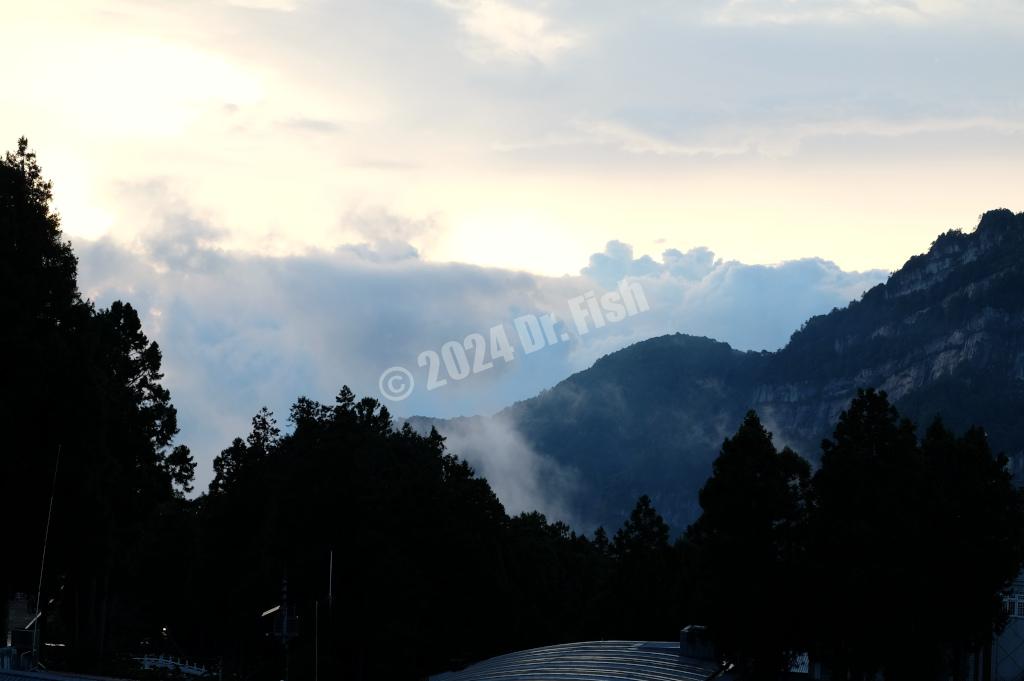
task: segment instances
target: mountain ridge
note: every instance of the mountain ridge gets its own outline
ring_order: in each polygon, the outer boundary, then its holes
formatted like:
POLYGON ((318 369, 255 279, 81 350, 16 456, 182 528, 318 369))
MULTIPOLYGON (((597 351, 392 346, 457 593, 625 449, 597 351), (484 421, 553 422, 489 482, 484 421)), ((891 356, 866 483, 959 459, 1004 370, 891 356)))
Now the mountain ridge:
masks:
MULTIPOLYGON (((778 351, 740 351, 710 338, 675 334, 648 339, 599 358, 593 365, 531 398, 514 403, 492 417, 471 417, 456 420, 410 419, 417 427, 435 424, 443 434, 457 422, 466 425, 476 419, 503 419, 512 423, 535 452, 576 473, 579 483, 568 504, 584 530, 599 524, 616 528, 640 494, 649 494, 670 524, 680 531, 700 513, 696 498, 723 439, 733 432, 748 409, 755 409, 775 436, 777 445, 787 445, 815 462, 820 444, 859 387, 885 389, 901 411, 923 428, 937 415, 958 431, 975 424, 985 426, 995 449, 1007 452, 1017 473, 1024 459, 1024 360, 1024 214, 998 209, 984 213, 973 232, 950 230, 938 236, 927 252, 910 258, 900 269, 848 305, 808 319, 778 351)), ((487 452, 460 452, 476 459, 487 452)))

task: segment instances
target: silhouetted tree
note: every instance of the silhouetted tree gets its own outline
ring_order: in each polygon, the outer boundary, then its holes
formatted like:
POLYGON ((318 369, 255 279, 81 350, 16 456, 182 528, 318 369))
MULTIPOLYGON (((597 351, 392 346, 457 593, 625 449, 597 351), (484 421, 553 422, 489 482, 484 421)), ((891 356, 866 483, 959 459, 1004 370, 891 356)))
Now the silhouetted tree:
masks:
POLYGON ((611 545, 604 527, 598 527, 594 532, 592 543, 595 549, 602 555, 610 555, 611 545))
POLYGON ((110 651, 141 640, 169 615, 166 604, 179 601, 184 550, 168 556, 157 534, 188 517, 180 492, 190 484, 192 472, 185 449, 174 454, 170 446, 177 430, 176 413, 162 381, 160 348, 143 334, 138 316, 130 304, 115 302, 100 311, 78 295, 76 258, 61 233, 59 217, 51 209, 52 191, 25 139, 20 139, 16 151, 0 157, 0 374, 0 426, 6 441, 0 456, 0 477, 5 483, 5 504, 18 510, 18 522, 11 524, 4 543, 16 548, 0 562, 0 599, 13 590, 36 592, 49 500, 53 491, 53 518, 42 585, 46 636, 65 643, 66 664, 96 670, 108 661, 110 651), (172 574, 180 576, 160 592, 152 586, 172 574))
POLYGON ((633 556, 641 557, 651 554, 666 551, 669 545, 669 528, 653 506, 650 498, 646 495, 642 495, 624 525, 616 532, 612 544, 612 551, 618 558, 623 559, 633 556))
POLYGON ((906 647, 913 622, 918 621, 911 598, 929 566, 921 560, 922 536, 924 520, 922 492, 923 468, 912 422, 902 419, 883 393, 863 390, 840 417, 833 438, 823 442, 822 466, 813 479, 815 509, 812 518, 813 535, 810 550, 814 583, 812 616, 821 646, 818 652, 840 673, 848 672, 859 678, 890 666, 906 647))
POLYGON ((611 568, 609 591, 608 621, 604 624, 607 638, 638 638, 663 639, 677 635, 683 606, 679 578, 681 573, 676 550, 669 544, 669 528, 647 495, 643 495, 638 500, 628 519, 614 535, 610 548, 610 554, 614 561, 611 568))
POLYGON ((192 483, 197 465, 188 446, 180 445, 175 447, 166 457, 163 462, 166 473, 179 491, 179 496, 187 495, 193 491, 192 483))
POLYGON ((965 656, 983 649, 1006 621, 1001 596, 1024 562, 1024 511, 1020 490, 1013 485, 1005 455, 992 455, 985 432, 976 426, 957 438, 936 418, 925 434, 920 444, 925 466, 925 511, 929 517, 924 526, 922 562, 927 564, 914 599, 919 620, 916 624, 917 646, 922 655, 931 653, 941 665, 939 673, 952 672, 957 679, 963 679, 965 656), (943 594, 942 598, 925 597, 926 594, 943 594))
MULTIPOLYGON (((1003 456, 992 456, 984 431, 974 427, 958 438, 937 421, 920 441, 882 393, 863 390, 841 416, 810 485, 808 464, 786 448, 780 454, 755 414, 749 413, 734 436, 726 440, 700 497, 703 515, 675 545, 669 543, 669 526, 644 495, 612 539, 599 527, 591 540, 535 511, 509 517, 488 483, 448 449, 442 435, 395 425, 386 407, 343 386, 332 405, 301 397, 289 411, 290 432, 283 433, 265 407, 254 416, 248 436, 236 438, 216 459, 208 494, 189 500, 196 463, 187 447, 174 445, 178 415, 162 382, 160 347, 146 336, 134 306, 118 300, 101 310, 79 296, 75 256, 51 207, 52 192, 24 138, 0 161, 0 429, 5 439, 0 458, 5 506, 19 515, 5 530, 5 546, 16 547, 0 560, 0 595, 35 589, 51 491, 54 512, 42 589, 44 637, 67 644, 61 665, 81 670, 119 672, 117 654, 151 651, 222 658, 227 678, 266 679, 307 676, 315 645, 312 622, 319 623, 320 670, 327 678, 417 678, 509 650, 563 641, 603 638, 666 639, 699 613, 725 655, 750 676, 772 677, 803 647, 833 667, 833 677, 915 679, 962 672, 964 656, 986 644, 1001 624, 1000 594, 1024 562, 1024 511, 1003 456), (286 580, 292 638, 283 642, 265 611, 282 600, 286 580)), ((686 341, 692 353, 671 342, 643 370, 659 374, 674 360, 677 375, 734 365, 733 351, 723 344, 686 341)), ((831 316, 813 322, 797 335, 787 359, 814 374, 836 346, 812 347, 822 328, 841 323, 831 316)), ((850 309, 859 321, 875 306, 900 305, 876 290, 850 309)), ((572 426, 592 443, 608 436, 600 416, 572 426)), ((1022 218, 988 213, 978 229, 1008 230, 1022 218)))
POLYGON ((742 674, 759 679, 774 678, 789 668, 797 651, 797 624, 800 611, 796 604, 802 602, 802 527, 806 513, 805 495, 810 476, 809 464, 786 447, 780 454, 754 411, 749 411, 735 435, 725 440, 713 467, 713 473, 700 492, 701 518, 688 529, 687 536, 695 551, 699 585, 697 593, 699 618, 705 625, 722 656, 737 663, 742 674))
POLYGON ((993 457, 981 430, 971 429, 963 438, 955 438, 939 424, 932 425, 919 447, 912 422, 901 418, 884 393, 863 389, 840 417, 833 438, 824 442, 822 465, 813 480, 813 509, 808 550, 812 589, 809 600, 812 648, 840 674, 849 673, 858 679, 882 671, 887 679, 938 678, 956 672, 962 655, 989 641, 1000 625, 999 595, 1022 568, 1024 519, 1019 491, 1012 485, 1004 457, 993 457))
POLYGON ((280 432, 273 414, 265 406, 252 419, 252 426, 249 434, 244 441, 240 438, 235 438, 229 447, 222 451, 213 461, 214 477, 209 486, 209 491, 214 494, 222 492, 236 482, 246 468, 266 458, 276 449, 280 442, 280 432))

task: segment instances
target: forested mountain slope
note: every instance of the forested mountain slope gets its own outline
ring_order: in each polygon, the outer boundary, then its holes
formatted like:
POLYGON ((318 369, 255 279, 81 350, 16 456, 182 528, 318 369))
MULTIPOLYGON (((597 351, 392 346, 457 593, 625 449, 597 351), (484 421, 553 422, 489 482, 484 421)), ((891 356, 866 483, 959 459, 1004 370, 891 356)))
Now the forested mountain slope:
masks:
MULTIPOLYGON (((1019 469, 1024 449, 1024 216, 1004 209, 984 213, 977 228, 969 233, 949 231, 937 238, 927 253, 911 258, 899 271, 846 307, 809 319, 784 348, 774 353, 739 352, 722 342, 678 334, 647 340, 607 356, 534 398, 514 404, 497 416, 511 421, 539 453, 576 472, 580 483, 570 502, 573 515, 587 525, 617 526, 640 494, 650 494, 669 522, 679 531, 697 516, 697 496, 723 438, 735 430, 747 409, 755 408, 781 444, 786 444, 815 461, 821 440, 860 386, 887 390, 901 411, 923 427, 939 414, 958 431, 973 423, 985 426, 995 449, 1005 451, 1019 469)), ((446 422, 430 420, 444 432, 446 422)))

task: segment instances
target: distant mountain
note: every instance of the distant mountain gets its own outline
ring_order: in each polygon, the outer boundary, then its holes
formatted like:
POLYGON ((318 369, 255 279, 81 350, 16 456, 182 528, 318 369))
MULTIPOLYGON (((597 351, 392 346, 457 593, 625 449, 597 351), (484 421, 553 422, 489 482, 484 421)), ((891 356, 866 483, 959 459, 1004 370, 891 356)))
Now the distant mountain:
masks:
MULTIPOLYGON (((976 423, 985 426, 994 448, 1010 455, 1017 469, 1024 460, 1024 215, 1001 209, 984 214, 974 232, 949 231, 937 238, 927 253, 913 257, 887 280, 845 307, 808 320, 778 352, 740 352, 719 341, 677 334, 647 340, 599 359, 591 368, 574 375, 532 399, 514 404, 496 417, 511 421, 536 452, 578 472, 580 485, 569 503, 574 516, 589 525, 619 526, 638 496, 646 493, 678 532, 699 514, 697 497, 723 438, 734 432, 747 409, 756 409, 780 445, 787 444, 814 461, 822 441, 859 386, 886 390, 902 412, 924 427, 938 414, 956 430, 976 423)), ((442 433, 453 423, 435 421, 442 433)))

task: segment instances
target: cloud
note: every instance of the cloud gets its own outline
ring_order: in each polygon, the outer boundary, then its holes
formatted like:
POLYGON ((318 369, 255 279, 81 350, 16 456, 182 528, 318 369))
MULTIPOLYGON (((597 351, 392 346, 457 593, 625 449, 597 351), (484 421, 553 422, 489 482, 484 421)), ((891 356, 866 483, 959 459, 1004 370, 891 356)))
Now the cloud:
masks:
MULTIPOLYGON (((368 241, 338 249, 284 257, 269 257, 219 249, 213 241, 219 230, 203 218, 174 203, 166 216, 135 242, 125 245, 110 238, 76 242, 82 291, 103 306, 118 298, 131 301, 140 310, 147 334, 162 344, 167 382, 180 413, 181 440, 193 447, 200 462, 200 488, 210 479, 209 462, 234 436, 245 433, 252 414, 265 404, 282 415, 300 394, 327 401, 346 383, 359 393, 378 397, 378 379, 383 369, 400 364, 414 373, 418 387, 407 401, 387 404, 398 415, 450 416, 494 413, 513 402, 536 394, 606 354, 643 339, 677 331, 719 338, 743 349, 778 348, 807 317, 844 304, 886 276, 881 272, 850 273, 825 260, 805 259, 766 267, 719 260, 708 249, 665 250, 660 259, 636 255, 628 244, 613 241, 576 276, 545 277, 517 271, 426 261, 403 247, 433 230, 433 218, 409 219, 381 209, 354 210, 343 221, 358 234, 362 229, 368 241), (494 360, 490 369, 429 391, 421 354, 477 332, 487 338, 497 325, 506 330, 516 346, 513 361, 494 360), (641 284, 651 310, 580 336, 571 322, 567 301, 586 292, 611 289, 623 281, 641 284), (521 315, 556 314, 569 338, 528 355, 516 341, 514 320, 521 315)), ((493 481, 512 510, 534 505, 559 518, 560 500, 572 492, 571 473, 547 468, 542 452, 530 452, 508 423, 483 432, 464 430, 453 434, 453 442, 466 451, 486 451, 494 460, 471 459, 484 475, 500 476, 506 482, 493 481), (482 441, 493 441, 494 449, 475 447, 482 441)))
POLYGON ((1002 0, 982 3, 975 0, 723 0, 708 7, 705 15, 711 22, 724 25, 753 26, 764 24, 781 26, 805 24, 845 24, 871 22, 878 23, 922 23, 946 20, 959 20, 981 10, 1021 18, 1021 6, 1002 0))
MULTIPOLYGON (((12 63, 29 51, 36 56, 32 71, 14 72, 0 104, 11 129, 27 133, 52 177, 68 234, 93 237, 106 232, 131 242, 139 223, 109 188, 117 179, 164 175, 230 232, 231 247, 289 253, 338 247, 338 211, 363 200, 422 215, 443 214, 449 228, 435 250, 406 239, 422 257, 537 267, 530 255, 548 245, 541 239, 497 257, 485 248, 511 223, 557 224, 560 256, 551 256, 543 269, 568 273, 583 265, 595 245, 623 235, 616 223, 634 196, 646 204, 630 226, 633 243, 647 247, 670 218, 697 230, 686 241, 772 260, 796 253, 816 253, 850 266, 896 265, 913 241, 930 238, 935 225, 966 219, 1013 194, 1013 164, 1024 146, 1021 100, 1013 95, 1023 48, 1021 3, 1014 1, 918 0, 919 16, 897 3, 780 0, 622 3, 564 0, 546 2, 453 0, 403 3, 241 0, 243 4, 293 8, 290 13, 226 9, 224 3, 149 3, 84 0, 55 17, 31 3, 13 4, 1 58, 12 63), (840 238, 805 240, 827 202, 840 238), (787 230, 733 230, 733 226, 752 214, 787 230), (847 235, 864 230, 893 236, 876 245, 847 235), (82 102, 73 119, 61 114, 68 99, 82 102), (484 235, 469 247, 466 232, 484 235)), ((367 257, 408 258, 412 250, 381 248, 368 244, 367 257)))
POLYGON ((721 140, 702 139, 686 142, 642 130, 639 126, 608 120, 578 121, 575 126, 584 136, 577 139, 581 142, 611 147, 632 154, 650 154, 660 156, 710 156, 714 157, 745 154, 751 151, 752 144, 747 135, 723 135, 721 140))
POLYGON ((308 132, 329 134, 341 131, 344 128, 336 122, 324 119, 305 117, 295 117, 284 120, 281 124, 285 129, 308 132))
POLYGON ((283 12, 293 12, 299 8, 300 4, 300 0, 226 0, 228 5, 239 8, 257 10, 269 10, 283 12))
POLYGON ((574 46, 579 40, 578 36, 570 32, 552 28, 549 19, 541 13, 525 9, 501 0, 437 0, 438 4, 455 15, 462 30, 470 39, 469 54, 480 61, 488 61, 492 59, 517 60, 532 60, 543 63, 551 62, 563 52, 574 46))
POLYGON ((659 262, 647 256, 634 257, 631 246, 613 240, 602 253, 591 256, 590 264, 580 272, 602 289, 609 290, 622 281, 638 282, 644 289, 651 310, 627 319, 628 323, 608 327, 597 337, 586 336, 569 358, 575 368, 585 368, 602 355, 643 339, 678 332, 724 340, 740 350, 774 350, 783 346, 793 331, 807 318, 845 304, 887 277, 886 271, 846 272, 832 262, 818 258, 805 258, 772 265, 754 265, 716 259, 714 253, 705 248, 694 248, 684 253, 676 249, 665 249, 659 262))
POLYGON ((409 242, 416 238, 432 234, 438 229, 437 216, 413 218, 395 213, 383 207, 375 205, 373 206, 361 206, 347 212, 342 222, 363 237, 372 240, 396 241, 409 242))
MULTIPOLYGON (((513 515, 538 510, 552 520, 561 520, 575 527, 583 527, 587 522, 571 515, 573 496, 579 492, 577 473, 541 455, 528 445, 526 439, 508 415, 497 415, 491 418, 461 418, 445 422, 441 428, 449 450, 467 461, 479 475, 487 479, 508 512, 513 515)), ((420 431, 427 430, 427 426, 421 424, 420 431)))
MULTIPOLYGON (((873 19, 904 21, 923 19, 927 16, 919 3, 908 0, 729 0, 710 14, 711 20, 716 23, 727 24, 765 24, 840 23, 873 19)), ((952 3, 933 2, 927 4, 938 7, 952 3)))
POLYGON ((989 115, 868 117, 852 115, 824 117, 820 113, 797 120, 785 115, 772 122, 772 111, 764 111, 759 120, 739 124, 710 121, 705 124, 693 124, 672 132, 660 131, 660 124, 647 129, 643 123, 614 120, 579 119, 568 130, 558 133, 548 133, 535 139, 495 143, 492 148, 499 153, 565 147, 601 147, 637 156, 722 158, 726 157, 755 156, 774 159, 794 156, 810 141, 832 138, 876 138, 885 139, 908 138, 919 135, 942 135, 984 132, 1005 136, 1018 135, 1024 131, 1024 125, 1018 117, 998 117, 989 115))
POLYGON ((616 240, 608 243, 603 253, 591 255, 589 265, 580 272, 584 275, 590 277, 609 290, 615 288, 625 277, 645 277, 663 272, 686 281, 701 279, 712 271, 715 263, 714 254, 706 248, 696 248, 684 253, 676 249, 668 249, 663 252, 661 265, 648 256, 643 256, 634 259, 632 246, 616 240))
POLYGON ((685 243, 715 245, 759 262, 814 252, 852 263, 894 265, 936 229, 1012 197, 1024 134, 1018 84, 1024 16, 1019 0, 710 0, 693 3, 487 0, 439 0, 409 3, 230 0, 226 4, 82 1, 55 15, 38 3, 13 3, 0 57, 7 64, 33 53, 33 69, 12 70, 0 104, 12 129, 28 133, 55 182, 58 208, 82 258, 82 289, 104 304, 119 296, 134 301, 165 351, 168 381, 182 410, 183 439, 194 445, 205 466, 264 402, 282 413, 299 393, 330 401, 341 382, 372 395, 381 369, 398 363, 417 371, 419 354, 529 313, 565 313, 566 299, 625 280, 642 282, 652 310, 429 392, 419 388, 398 412, 450 415, 493 411, 545 388, 603 354, 650 336, 677 331, 713 336, 743 348, 777 348, 806 317, 846 302, 885 274, 847 272, 823 258, 752 267, 698 248, 645 255, 616 240, 591 258, 591 250, 630 229, 633 243, 648 244, 671 223, 686 227, 685 243), (449 258, 486 262, 509 250, 509 267, 537 267, 538 254, 557 252, 551 271, 583 273, 561 278, 436 261, 449 258), (156 173, 166 180, 159 186, 117 184, 156 173), (106 232, 115 236, 90 242, 78 237, 106 232), (169 197, 167 186, 187 195, 188 203, 169 197), (514 230, 535 222, 551 229, 514 230))
POLYGON ((664 252, 662 257, 668 272, 677 277, 693 280, 701 279, 712 271, 715 263, 715 254, 705 247, 698 247, 683 253, 675 249, 668 249, 664 252))
POLYGON ((421 239, 429 241, 437 232, 439 227, 436 215, 423 218, 409 218, 392 212, 378 206, 369 206, 349 211, 342 221, 342 227, 365 239, 364 243, 342 245, 337 249, 341 253, 348 253, 368 261, 381 263, 419 258, 419 250, 410 242, 421 239))
POLYGON ((167 216, 159 230, 141 235, 140 242, 144 252, 155 266, 184 272, 193 271, 217 271, 224 260, 221 253, 214 244, 225 235, 224 231, 213 227, 207 222, 189 214, 172 214, 167 216))

